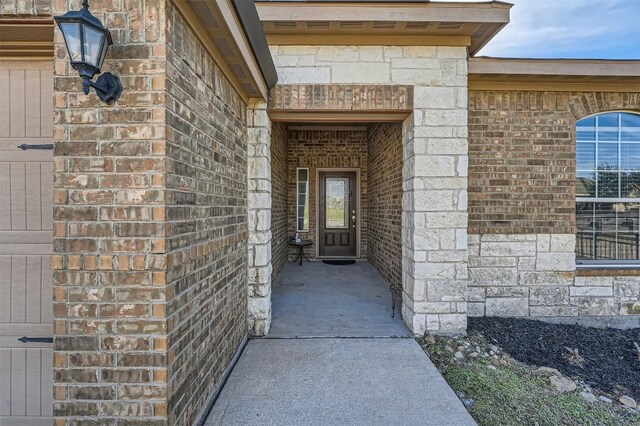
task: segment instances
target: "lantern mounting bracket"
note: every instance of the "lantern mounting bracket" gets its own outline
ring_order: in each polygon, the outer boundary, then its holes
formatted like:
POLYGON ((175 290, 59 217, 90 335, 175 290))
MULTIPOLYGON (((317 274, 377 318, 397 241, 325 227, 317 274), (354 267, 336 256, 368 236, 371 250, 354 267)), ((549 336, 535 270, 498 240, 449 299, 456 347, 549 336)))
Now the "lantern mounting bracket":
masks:
POLYGON ((108 104, 111 104, 117 100, 122 92, 122 87, 119 78, 111 73, 107 72, 99 75, 95 83, 85 76, 83 79, 83 91, 86 95, 90 92, 90 87, 94 88, 99 99, 108 104))

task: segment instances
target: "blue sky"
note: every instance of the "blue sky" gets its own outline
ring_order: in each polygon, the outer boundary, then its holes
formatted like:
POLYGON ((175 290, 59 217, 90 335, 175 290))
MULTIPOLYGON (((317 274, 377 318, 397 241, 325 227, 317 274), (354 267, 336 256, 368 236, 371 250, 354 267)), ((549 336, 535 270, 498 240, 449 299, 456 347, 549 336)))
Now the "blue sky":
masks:
MULTIPOLYGON (((487 45, 479 52, 479 56, 550 58, 640 59, 640 0, 505 0, 514 5, 511 11, 511 22, 487 45)), ((467 0, 446 0, 450 1, 469 1, 467 0)))

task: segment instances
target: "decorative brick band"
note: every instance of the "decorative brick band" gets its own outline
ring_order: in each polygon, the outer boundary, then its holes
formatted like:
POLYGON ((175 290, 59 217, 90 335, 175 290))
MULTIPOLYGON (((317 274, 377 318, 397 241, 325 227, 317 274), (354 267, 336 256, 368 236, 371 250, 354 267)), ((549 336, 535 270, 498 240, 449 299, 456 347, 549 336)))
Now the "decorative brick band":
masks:
POLYGON ((405 112, 410 113, 413 109, 413 86, 405 85, 359 85, 325 84, 316 85, 312 84, 303 84, 301 85, 277 85, 270 91, 268 105, 269 111, 285 112, 332 111, 369 112, 405 112))

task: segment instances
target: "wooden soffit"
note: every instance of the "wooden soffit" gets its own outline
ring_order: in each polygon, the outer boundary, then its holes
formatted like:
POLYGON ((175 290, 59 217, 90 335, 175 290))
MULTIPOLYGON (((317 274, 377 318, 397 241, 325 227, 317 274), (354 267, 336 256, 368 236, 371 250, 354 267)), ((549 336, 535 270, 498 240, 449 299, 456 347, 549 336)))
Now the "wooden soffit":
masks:
POLYGON ((52 18, 49 17, 45 18, 22 18, 0 19, 0 60, 53 60, 54 40, 54 24, 52 18))
POLYGON ((259 98, 266 99, 269 89, 242 25, 231 0, 171 0, 183 16, 193 31, 237 91, 246 102, 250 98, 259 98))
POLYGON ((398 2, 362 1, 298 1, 256 0, 256 6, 269 44, 274 45, 426 45, 469 46, 471 56, 478 51, 509 22, 511 4, 496 1, 483 3, 454 3, 403 1, 398 2))
POLYGON ((640 60, 602 60, 580 59, 515 59, 479 57, 469 59, 469 90, 507 90, 530 91, 581 91, 604 92, 640 92, 640 60))

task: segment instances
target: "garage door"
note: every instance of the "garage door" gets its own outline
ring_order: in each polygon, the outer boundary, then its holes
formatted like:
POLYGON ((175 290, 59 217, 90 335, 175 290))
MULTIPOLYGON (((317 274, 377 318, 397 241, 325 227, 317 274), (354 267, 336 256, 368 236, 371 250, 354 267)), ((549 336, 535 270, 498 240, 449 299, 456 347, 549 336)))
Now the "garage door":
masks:
POLYGON ((52 345, 48 340, 52 335, 52 275, 49 266, 49 256, 52 251, 52 152, 52 96, 53 90, 52 65, 43 63, 0 62, 0 426, 52 424, 52 366, 53 362, 52 345))

